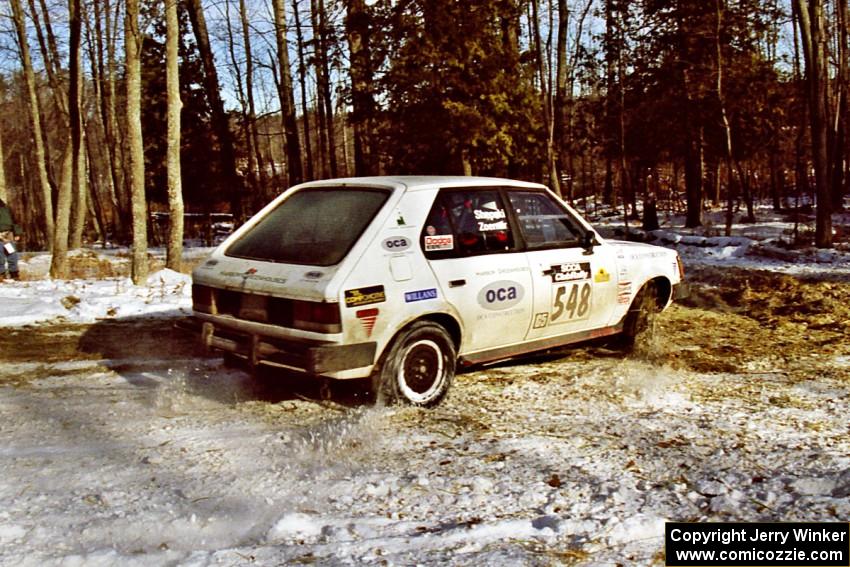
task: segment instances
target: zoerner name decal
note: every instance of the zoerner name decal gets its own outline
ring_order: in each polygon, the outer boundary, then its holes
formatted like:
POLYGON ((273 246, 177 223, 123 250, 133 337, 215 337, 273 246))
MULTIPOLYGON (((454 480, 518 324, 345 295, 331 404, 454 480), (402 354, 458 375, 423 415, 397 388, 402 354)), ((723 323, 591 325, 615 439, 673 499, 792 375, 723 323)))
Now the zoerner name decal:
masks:
POLYGON ((474 212, 474 216, 478 223, 478 231, 483 232, 501 230, 507 230, 506 213, 502 210, 498 210, 488 211, 476 209, 474 212))

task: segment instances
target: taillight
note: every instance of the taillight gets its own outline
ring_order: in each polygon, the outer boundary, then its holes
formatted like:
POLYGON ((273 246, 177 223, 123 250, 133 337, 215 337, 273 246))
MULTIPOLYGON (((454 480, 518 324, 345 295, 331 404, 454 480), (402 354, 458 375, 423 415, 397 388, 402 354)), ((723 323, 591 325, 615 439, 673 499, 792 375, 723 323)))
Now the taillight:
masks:
POLYGON ((685 277, 685 272, 684 265, 682 261, 680 256, 677 254, 677 261, 680 278, 681 281, 684 281, 685 277))
POLYGON ((293 300, 293 327, 298 329, 317 332, 328 333, 337 333, 341 332, 341 322, 339 308, 339 304, 335 303, 328 303, 293 300))
POLYGON ((206 313, 212 313, 213 309, 213 293, 211 288, 201 285, 193 284, 192 289, 193 309, 196 311, 206 313))

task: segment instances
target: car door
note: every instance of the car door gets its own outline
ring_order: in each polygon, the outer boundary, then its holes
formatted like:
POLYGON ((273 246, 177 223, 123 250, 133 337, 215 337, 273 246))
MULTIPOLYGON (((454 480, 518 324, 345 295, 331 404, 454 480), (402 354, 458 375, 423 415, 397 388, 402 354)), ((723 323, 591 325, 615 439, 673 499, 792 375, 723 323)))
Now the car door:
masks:
POLYGON ((499 190, 495 188, 453 188, 440 190, 429 213, 420 237, 420 245, 439 283, 441 293, 460 317, 463 328, 461 353, 481 351, 522 342, 530 325, 533 297, 531 276, 525 254, 517 248, 517 243, 507 217, 507 211, 499 190))
POLYGON ((525 245, 533 286, 533 313, 532 323, 527 335, 528 340, 566 335, 607 326, 617 302, 617 259, 609 246, 597 245, 587 251, 582 245, 589 230, 574 213, 545 190, 508 190, 507 198, 525 245))

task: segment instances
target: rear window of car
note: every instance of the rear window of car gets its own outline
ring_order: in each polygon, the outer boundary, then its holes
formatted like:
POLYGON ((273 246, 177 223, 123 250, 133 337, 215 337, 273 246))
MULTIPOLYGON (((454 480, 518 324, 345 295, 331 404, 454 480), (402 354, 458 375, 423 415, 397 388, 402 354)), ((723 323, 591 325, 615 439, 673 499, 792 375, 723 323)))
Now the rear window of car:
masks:
POLYGON ((328 266, 336 264, 342 260, 389 197, 389 191, 376 189, 319 188, 301 190, 286 199, 228 248, 225 255, 236 257, 283 263, 318 266, 328 266))

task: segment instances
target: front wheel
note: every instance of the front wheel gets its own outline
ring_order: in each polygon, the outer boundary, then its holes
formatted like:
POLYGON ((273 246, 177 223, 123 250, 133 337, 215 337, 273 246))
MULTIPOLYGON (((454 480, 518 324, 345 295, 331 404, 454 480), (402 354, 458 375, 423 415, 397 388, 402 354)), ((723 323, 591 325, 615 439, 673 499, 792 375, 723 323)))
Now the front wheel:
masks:
POLYGON ((655 317, 660 310, 657 286, 654 282, 650 281, 641 288, 632 303, 625 317, 623 331, 618 341, 620 346, 628 350, 634 348, 637 337, 653 329, 655 317))
POLYGON ((373 376, 373 385, 378 403, 387 403, 400 402, 416 406, 429 407, 438 404, 447 394, 455 373, 457 355, 454 343, 446 330, 438 324, 420 320, 404 330, 396 337, 373 376))

